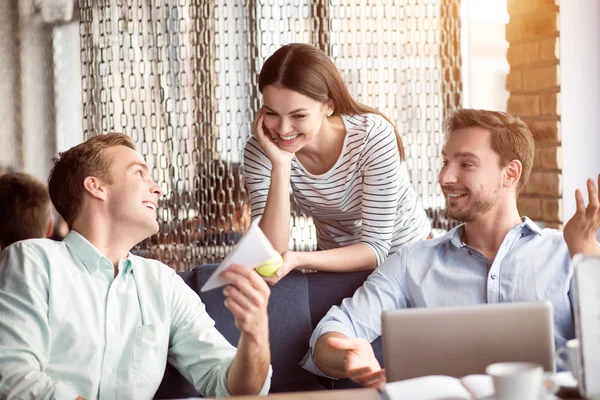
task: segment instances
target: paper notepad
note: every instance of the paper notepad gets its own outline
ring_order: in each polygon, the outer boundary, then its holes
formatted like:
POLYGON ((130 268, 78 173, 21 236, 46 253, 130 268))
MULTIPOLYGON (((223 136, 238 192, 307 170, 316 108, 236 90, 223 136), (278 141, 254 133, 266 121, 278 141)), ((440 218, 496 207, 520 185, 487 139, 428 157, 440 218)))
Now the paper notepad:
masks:
POLYGON ((583 382, 579 382, 580 392, 585 394, 586 398, 600 398, 600 257, 582 257, 578 255, 574 260, 575 299, 576 297, 575 319, 577 334, 580 342, 583 370, 583 382))
POLYGON ((486 375, 469 375, 460 379, 448 376, 432 375, 389 383, 387 383, 382 391, 382 398, 385 400, 462 400, 485 399, 491 398, 494 393, 492 378, 486 375))
MULTIPOLYGON (((388 383, 384 387, 382 391, 382 400, 494 400, 494 386, 492 377, 488 375, 476 374, 472 374, 459 378, 437 375, 426 376, 388 383)), ((554 385, 557 385, 558 375, 549 375, 545 377, 545 385, 548 390, 554 385)), ((551 391, 545 391, 540 395, 539 400, 559 400, 551 391)))
POLYGON ((221 277, 221 273, 234 264, 240 264, 252 269, 273 257, 276 252, 267 238, 258 225, 260 218, 257 218, 251 225, 247 232, 243 236, 203 286, 200 290, 203 292, 227 285, 230 283, 221 277))

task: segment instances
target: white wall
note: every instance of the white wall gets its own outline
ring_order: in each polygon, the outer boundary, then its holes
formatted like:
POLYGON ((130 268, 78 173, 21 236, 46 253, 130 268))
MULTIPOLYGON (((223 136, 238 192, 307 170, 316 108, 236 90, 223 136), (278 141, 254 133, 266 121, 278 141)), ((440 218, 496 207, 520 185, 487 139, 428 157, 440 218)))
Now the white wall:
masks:
POLYGON ((20 102, 19 67, 20 63, 19 54, 18 18, 19 12, 13 1, 0 1, 0 118, 0 165, 22 168, 24 162, 23 145, 22 141, 21 128, 17 121, 20 114, 20 102))
POLYGON ((508 43, 505 38, 505 26, 509 19, 506 0, 465 0, 461 1, 462 9, 462 29, 461 44, 463 56, 463 107, 494 110, 499 111, 506 111, 509 93, 506 89, 506 77, 510 69, 506 57, 508 43))
MULTIPOLYGON (((577 188, 584 188, 584 196, 587 200, 587 191, 585 187, 586 178, 593 177, 595 181, 600 171, 600 1, 580 0, 560 1, 560 37, 561 115, 563 158, 563 217, 565 222, 572 216, 576 208, 574 193, 577 188)), ((600 231, 596 234, 600 238, 600 231)))
MULTIPOLYGON (((52 165, 52 159, 58 151, 63 151, 82 141, 82 114, 81 67, 79 43, 79 24, 77 20, 67 23, 50 23, 42 20, 37 0, 0 0, 0 165, 9 165, 46 181, 52 165)), ((43 4, 58 6, 59 2, 47 1, 43 4)))
POLYGON ((54 105, 51 27, 39 19, 33 0, 0 0, 0 164, 6 164, 33 175, 42 180, 46 180, 56 151, 54 121, 54 105))
POLYGON ((31 174, 46 182, 52 163, 52 158, 56 152, 56 135, 54 127, 54 105, 53 82, 52 45, 51 27, 39 19, 36 14, 36 10, 32 0, 19 0, 19 47, 20 63, 19 68, 20 84, 20 121, 24 152, 24 160, 23 171, 31 174))

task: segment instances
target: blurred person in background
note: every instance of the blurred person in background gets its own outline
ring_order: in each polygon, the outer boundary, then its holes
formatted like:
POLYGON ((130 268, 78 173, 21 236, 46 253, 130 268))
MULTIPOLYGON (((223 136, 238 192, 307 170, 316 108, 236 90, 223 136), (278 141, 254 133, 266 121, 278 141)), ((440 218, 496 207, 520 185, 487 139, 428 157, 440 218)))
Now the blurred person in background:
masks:
POLYGON ((52 213, 52 206, 46 185, 41 181, 31 175, 23 173, 7 173, 0 176, 0 250, 1 250, 18 241, 27 239, 51 237, 53 233, 54 223, 52 213))

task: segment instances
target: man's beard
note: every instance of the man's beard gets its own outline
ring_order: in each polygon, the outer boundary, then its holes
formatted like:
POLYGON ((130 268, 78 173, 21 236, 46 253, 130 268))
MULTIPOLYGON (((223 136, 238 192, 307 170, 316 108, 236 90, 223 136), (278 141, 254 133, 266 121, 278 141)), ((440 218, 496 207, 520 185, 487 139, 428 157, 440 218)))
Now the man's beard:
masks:
MULTIPOLYGON (((446 217, 461 222, 472 222, 476 220, 478 216, 486 213, 491 210, 491 209, 498 199, 498 189, 491 194, 484 199, 481 193, 474 197, 471 191, 467 194, 472 197, 471 202, 461 209, 450 210, 447 204, 446 209, 446 217)), ((448 202, 448 198, 446 196, 446 203, 448 202)))

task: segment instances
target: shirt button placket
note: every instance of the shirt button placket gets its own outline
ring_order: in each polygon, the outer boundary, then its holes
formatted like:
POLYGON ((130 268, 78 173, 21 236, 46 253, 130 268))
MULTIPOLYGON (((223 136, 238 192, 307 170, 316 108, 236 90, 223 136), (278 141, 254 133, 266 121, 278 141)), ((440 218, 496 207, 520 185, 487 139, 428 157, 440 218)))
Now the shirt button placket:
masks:
POLYGON ((116 330, 114 324, 114 315, 116 304, 116 295, 119 276, 109 286, 108 294, 106 304, 105 320, 106 340, 103 361, 103 375, 101 379, 99 398, 103 399, 116 398, 116 374, 114 374, 118 352, 118 346, 116 330))
POLYGON ((497 268, 498 255, 493 261, 489 269, 487 278, 488 296, 487 302, 493 304, 498 302, 499 295, 498 293, 499 289, 497 276, 498 266, 497 268))

